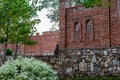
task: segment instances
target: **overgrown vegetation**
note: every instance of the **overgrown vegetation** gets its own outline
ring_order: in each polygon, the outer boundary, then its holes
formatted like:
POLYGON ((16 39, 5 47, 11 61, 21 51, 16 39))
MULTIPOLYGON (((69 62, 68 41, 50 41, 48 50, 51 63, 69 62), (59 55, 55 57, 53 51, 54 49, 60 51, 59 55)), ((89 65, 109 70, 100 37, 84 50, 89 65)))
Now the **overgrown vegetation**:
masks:
MULTIPOLYGON (((41 0, 0 0, 0 43, 4 43, 4 60, 2 61, 6 61, 6 57, 7 51, 6 51, 8 43, 12 43, 16 45, 16 48, 14 57, 16 58, 16 57, 18 50, 18 45, 21 44, 25 44, 30 42, 29 37, 33 35, 36 31, 35 25, 39 23, 40 21, 41 20, 36 17, 38 17, 37 12, 37 11, 41 11, 42 7, 41 3, 40 5, 39 2, 41 0)), ((34 41, 33 42, 34 44, 34 41)))
POLYGON ((49 66, 45 63, 41 61, 39 61, 33 58, 28 58, 18 57, 18 59, 11 59, 5 63, 5 64, 0 67, 0 80, 58 80, 57 77, 56 73, 52 70, 50 66, 49 66))

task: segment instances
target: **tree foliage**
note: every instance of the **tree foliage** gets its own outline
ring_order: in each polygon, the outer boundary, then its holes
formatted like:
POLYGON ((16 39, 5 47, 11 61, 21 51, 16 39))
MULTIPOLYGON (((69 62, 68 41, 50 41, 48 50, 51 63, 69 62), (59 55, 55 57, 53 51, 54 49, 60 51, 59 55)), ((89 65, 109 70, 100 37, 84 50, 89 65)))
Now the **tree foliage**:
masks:
MULTIPOLYGON (((39 5, 40 1, 41 0, 0 0, 0 32, 1 30, 0 37, 0 42, 5 42, 5 51, 3 52, 6 52, 7 44, 9 42, 10 42, 14 43, 18 45, 18 43, 24 43, 25 40, 28 39, 29 36, 33 35, 36 30, 36 28, 34 26, 35 24, 40 22, 39 18, 38 20, 37 17, 37 11, 40 11, 42 9, 42 5, 40 3, 39 5)), ((5 54, 6 56, 6 53, 4 53, 5 54)))
POLYGON ((52 25, 52 27, 50 27, 50 31, 56 31, 57 30, 56 25, 52 25))
MULTIPOLYGON (((46 16, 51 19, 51 22, 58 22, 58 18, 59 12, 58 7, 59 9, 59 0, 44 0, 42 3, 44 8, 45 8, 48 10, 48 14, 46 16)), ((73 6, 77 4, 79 4, 84 0, 71 0, 70 4, 73 6)))
MULTIPOLYGON (((43 2, 42 3, 44 8, 48 9, 49 14, 48 12, 47 17, 51 19, 51 22, 58 22, 58 17, 59 13, 58 9, 59 5, 59 0, 43 0, 43 2)), ((105 5, 110 6, 108 5, 110 4, 106 3, 101 2, 104 0, 70 0, 70 5, 73 6, 80 4, 84 4, 86 8, 97 6, 100 6, 105 5)))

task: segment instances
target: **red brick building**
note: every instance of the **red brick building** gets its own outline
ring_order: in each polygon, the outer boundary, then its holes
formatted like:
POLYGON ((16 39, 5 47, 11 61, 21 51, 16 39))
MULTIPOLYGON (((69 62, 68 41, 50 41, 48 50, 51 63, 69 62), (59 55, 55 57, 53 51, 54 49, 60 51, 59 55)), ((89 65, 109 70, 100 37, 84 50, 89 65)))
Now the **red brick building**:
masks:
POLYGON ((70 4, 70 0, 59 0, 60 4, 59 9, 59 17, 60 35, 60 40, 59 45, 61 50, 64 50, 66 48, 96 48, 113 47, 118 47, 120 44, 120 9, 120 0, 102 0, 105 1, 110 2, 112 5, 109 7, 105 6, 101 7, 88 8, 86 9, 82 4, 72 7, 70 7, 69 2, 70 4))
MULTIPOLYGON (((41 34, 40 36, 38 32, 35 36, 33 36, 30 38, 38 42, 36 43, 38 44, 31 46, 26 46, 25 48, 25 52, 21 52, 24 53, 29 54, 44 55, 53 55, 54 50, 56 45, 58 44, 59 40, 59 36, 58 31, 53 31, 55 32, 49 31, 45 32, 43 32, 42 35, 41 34)), ((21 50, 22 51, 24 51, 24 47, 22 45, 21 50)))
MULTIPOLYGON (((31 39, 38 42, 36 43, 38 44, 36 44, 32 46, 26 45, 27 46, 23 45, 19 45, 19 47, 18 52, 22 54, 29 55, 53 55, 54 50, 56 45, 58 44, 59 40, 59 31, 53 31, 55 32, 51 31, 46 31, 48 32, 43 32, 42 36, 41 34, 40 36, 39 33, 35 33, 37 34, 31 37, 31 39)), ((8 44, 8 48, 13 49, 11 50, 15 51, 15 47, 16 48, 14 44, 8 44)), ((4 45, 2 44, 0 44, 0 51, 3 51, 4 49, 4 45)))
POLYGON ((20 46, 20 49, 21 53, 25 53, 32 54, 34 53, 38 55, 44 54, 48 54, 53 53, 54 49, 55 49, 55 45, 59 43, 59 46, 61 50, 63 50, 67 48, 101 48, 114 47, 118 47, 120 44, 120 5, 120 0, 102 0, 107 2, 111 2, 109 3, 113 4, 109 7, 105 6, 100 7, 88 8, 86 9, 83 4, 77 5, 73 7, 69 6, 70 0, 59 0, 60 4, 59 9, 59 27, 60 25, 59 32, 44 32, 43 35, 36 34, 38 35, 31 37, 32 39, 37 41, 39 43, 33 46, 26 46, 25 49, 23 45, 20 46))

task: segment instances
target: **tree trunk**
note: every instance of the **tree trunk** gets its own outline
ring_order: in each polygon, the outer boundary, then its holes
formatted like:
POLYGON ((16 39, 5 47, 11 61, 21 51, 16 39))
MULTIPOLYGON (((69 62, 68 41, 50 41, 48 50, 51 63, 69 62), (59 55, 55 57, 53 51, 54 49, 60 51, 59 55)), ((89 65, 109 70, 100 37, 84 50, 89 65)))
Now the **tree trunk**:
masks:
POLYGON ((16 48, 14 56, 14 60, 15 59, 17 58, 18 48, 18 39, 16 43, 16 48))
POLYGON ((4 50, 4 56, 3 61, 4 63, 7 59, 6 54, 7 54, 6 49, 7 51, 8 39, 9 29, 10 23, 10 19, 8 18, 6 29, 6 35, 5 39, 5 43, 4 47, 5 45, 4 50))
POLYGON ((26 43, 24 46, 24 55, 25 55, 26 43))

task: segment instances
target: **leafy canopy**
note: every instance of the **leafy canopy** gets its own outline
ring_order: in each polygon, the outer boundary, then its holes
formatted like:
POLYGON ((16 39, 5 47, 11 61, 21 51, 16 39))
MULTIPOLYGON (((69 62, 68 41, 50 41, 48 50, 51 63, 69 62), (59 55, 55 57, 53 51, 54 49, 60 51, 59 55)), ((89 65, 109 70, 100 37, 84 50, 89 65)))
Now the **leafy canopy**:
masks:
POLYGON ((1 23, 0 28, 0 42, 4 42, 5 40, 6 34, 8 34, 8 41, 14 43, 17 41, 20 42, 24 39, 25 39, 30 36, 34 34, 36 32, 36 28, 34 26, 37 22, 37 25, 40 21, 40 19, 37 19, 37 11, 39 11, 43 8, 41 4, 39 4, 40 0, 0 0, 0 25, 1 23), (5 29, 8 28, 8 30, 5 29), (8 24, 9 22, 9 26, 8 24))
MULTIPOLYGON (((59 5, 59 0, 43 0, 42 3, 44 8, 48 9, 49 14, 48 12, 47 17, 51 19, 51 22, 56 22, 54 23, 58 22, 58 17, 59 13, 58 9, 59 5)), ((103 3, 103 0, 70 0, 70 5, 73 6, 80 4, 84 4, 86 8, 97 6, 101 6, 105 5, 109 6, 110 4, 107 3, 109 2, 103 3)))

